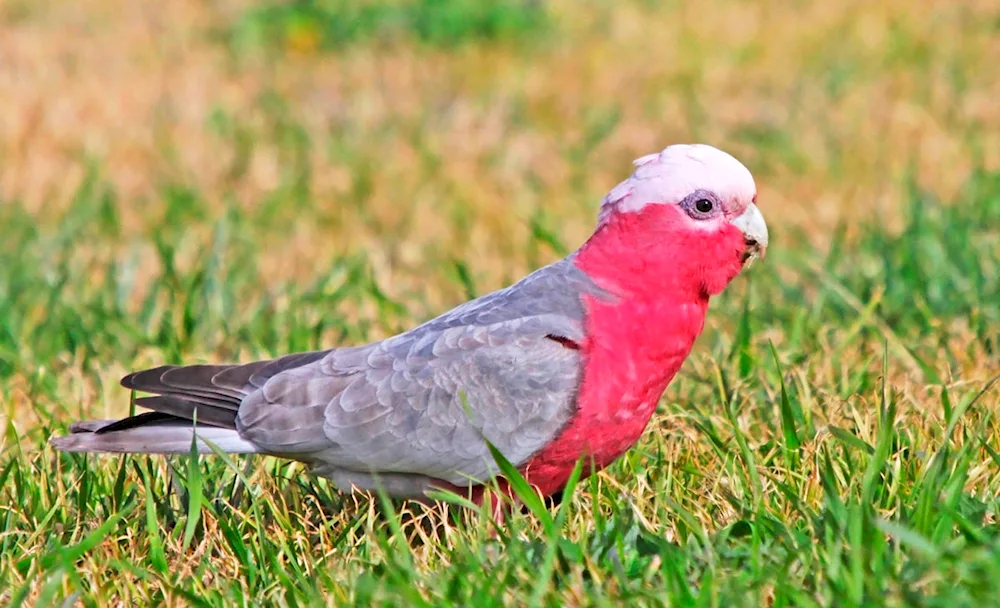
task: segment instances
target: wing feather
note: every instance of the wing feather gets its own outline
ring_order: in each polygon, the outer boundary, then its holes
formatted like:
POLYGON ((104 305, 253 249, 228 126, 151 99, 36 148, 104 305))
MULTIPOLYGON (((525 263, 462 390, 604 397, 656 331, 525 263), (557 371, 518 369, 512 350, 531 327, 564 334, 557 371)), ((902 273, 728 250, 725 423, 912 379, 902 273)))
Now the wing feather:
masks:
POLYGON ((240 435, 267 452, 282 454, 309 462, 320 473, 335 479, 366 479, 373 473, 417 480, 440 479, 461 486, 486 479, 498 472, 485 440, 494 444, 513 464, 522 464, 556 437, 574 415, 581 372, 585 296, 603 299, 612 297, 593 283, 568 259, 539 270, 513 286, 478 298, 407 332, 378 343, 279 359, 255 371, 249 378, 225 378, 227 386, 243 381, 256 387, 241 402, 236 422, 240 435))

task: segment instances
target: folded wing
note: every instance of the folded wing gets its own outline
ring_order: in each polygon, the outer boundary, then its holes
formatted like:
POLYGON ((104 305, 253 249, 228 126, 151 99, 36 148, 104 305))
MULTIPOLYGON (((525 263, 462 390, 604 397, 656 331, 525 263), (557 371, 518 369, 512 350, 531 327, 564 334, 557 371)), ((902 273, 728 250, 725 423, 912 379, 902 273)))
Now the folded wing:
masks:
POLYGON ((242 402, 235 422, 242 437, 268 451, 307 460, 321 472, 400 473, 439 479, 463 486, 486 479, 498 470, 484 440, 492 442, 512 463, 522 464, 553 439, 572 417, 581 371, 580 351, 571 347, 580 330, 561 315, 545 315, 506 321, 487 326, 461 326, 397 337, 371 346, 331 351, 320 360, 276 374, 242 402))

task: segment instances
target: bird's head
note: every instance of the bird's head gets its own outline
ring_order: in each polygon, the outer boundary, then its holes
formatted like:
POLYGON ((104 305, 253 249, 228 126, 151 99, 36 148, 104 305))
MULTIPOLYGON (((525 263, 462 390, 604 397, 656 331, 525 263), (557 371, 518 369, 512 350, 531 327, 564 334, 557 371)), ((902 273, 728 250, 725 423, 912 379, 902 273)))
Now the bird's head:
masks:
POLYGON ((756 204, 756 186, 748 169, 732 156, 709 145, 671 145, 661 152, 644 156, 635 161, 636 169, 632 175, 609 192, 602 202, 598 229, 588 243, 592 265, 605 267, 618 277, 607 277, 626 288, 629 281, 657 282, 660 286, 696 292, 706 297, 720 293, 739 272, 765 253, 768 242, 768 228, 756 204))

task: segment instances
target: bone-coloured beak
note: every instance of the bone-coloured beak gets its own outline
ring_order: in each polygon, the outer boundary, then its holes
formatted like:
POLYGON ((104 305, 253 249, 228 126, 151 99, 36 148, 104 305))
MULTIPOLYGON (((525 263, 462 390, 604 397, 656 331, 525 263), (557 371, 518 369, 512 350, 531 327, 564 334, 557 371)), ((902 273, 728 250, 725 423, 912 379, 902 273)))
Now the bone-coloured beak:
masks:
POLYGON ((764 257, 768 243, 768 231, 764 218, 755 204, 751 203, 740 216, 733 219, 731 223, 743 233, 746 249, 743 257, 744 267, 749 266, 756 257, 764 257))

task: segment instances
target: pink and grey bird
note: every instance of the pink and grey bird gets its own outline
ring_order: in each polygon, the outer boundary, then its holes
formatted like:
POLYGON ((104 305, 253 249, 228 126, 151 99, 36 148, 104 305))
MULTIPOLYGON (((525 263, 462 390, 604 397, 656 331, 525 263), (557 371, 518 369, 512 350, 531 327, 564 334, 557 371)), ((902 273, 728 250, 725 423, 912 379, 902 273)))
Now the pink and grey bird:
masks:
MULTIPOLYGON (((70 435, 51 439, 56 449, 73 452, 177 454, 189 452, 195 435, 230 453, 262 453, 301 461, 343 490, 381 488, 395 497, 419 497, 435 486, 471 492, 478 500, 483 485, 500 473, 484 439, 488 439, 545 496, 562 490, 579 458, 602 469, 624 454, 641 437, 664 391, 681 366, 703 328, 710 297, 719 293, 768 245, 767 227, 756 205, 756 187, 750 172, 733 156, 707 145, 675 145, 635 161, 635 172, 603 198, 596 231, 577 251, 508 287, 473 300, 401 334, 376 343, 296 354, 246 364, 165 366, 126 375, 122 386, 152 394, 136 401, 150 411, 116 421, 89 421, 72 424, 70 435)), ((212 452, 209 444, 196 442, 202 454, 212 452)))

